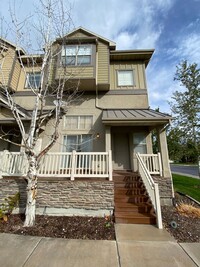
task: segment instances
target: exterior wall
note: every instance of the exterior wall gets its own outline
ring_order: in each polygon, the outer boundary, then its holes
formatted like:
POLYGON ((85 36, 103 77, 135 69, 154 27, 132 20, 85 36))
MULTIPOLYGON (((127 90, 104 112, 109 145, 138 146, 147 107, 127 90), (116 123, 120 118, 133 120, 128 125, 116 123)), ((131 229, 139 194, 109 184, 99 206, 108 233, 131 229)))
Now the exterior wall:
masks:
MULTIPOLYGON (((53 147, 52 146, 51 152, 56 152, 60 151, 61 152, 63 148, 63 136, 69 134, 73 135, 84 134, 91 134, 93 139, 93 151, 96 152, 101 152, 105 151, 105 131, 103 123, 102 125, 101 115, 102 111, 99 109, 95 107, 95 97, 91 95, 85 96, 83 95, 82 99, 80 99, 79 103, 76 103, 76 105, 69 108, 67 114, 65 115, 92 115, 93 117, 93 127, 89 130, 70 130, 64 129, 64 124, 65 116, 61 121, 59 127, 59 139, 53 147), (96 137, 98 132, 99 138, 96 137)), ((44 148, 48 141, 48 136, 52 135, 51 134, 52 127, 53 123, 51 121, 46 128, 46 130, 45 135, 41 136, 42 138, 43 136, 43 141, 42 145, 44 148)))
MULTIPOLYGON (((66 115, 93 115, 93 127, 89 130, 70 130, 64 129, 64 124, 65 116, 61 121, 59 127, 59 138, 55 145, 52 147, 51 152, 61 152, 63 148, 63 136, 69 134, 73 135, 84 134, 91 134, 93 139, 93 152, 101 152, 105 151, 105 127, 102 121, 102 110, 100 109, 107 108, 141 108, 141 106, 146 107, 147 103, 145 103, 146 99, 144 96, 144 104, 136 99, 138 99, 137 95, 121 95, 120 97, 117 95, 109 95, 105 94, 99 97, 99 101, 96 101, 95 95, 83 95, 73 106, 69 107, 66 115), (100 136, 97 139, 97 133, 100 136), (139 106, 135 105, 138 104, 139 106)), ((47 144, 52 132, 53 122, 52 124, 52 120, 47 126, 44 134, 41 135, 41 138, 43 138, 42 147, 45 147, 47 144)), ((135 127, 130 127, 130 133, 137 131, 142 131, 149 132, 148 128, 135 127)), ((147 144, 148 149, 148 153, 151 153, 151 138, 148 138, 147 144)), ((119 127, 118 130, 125 128, 119 127)))
POLYGON ((169 177, 152 176, 154 182, 158 183, 159 187, 159 189, 161 205, 172 205, 173 189, 172 179, 169 177))
POLYGON ((110 84, 111 82, 110 88, 111 90, 118 89, 122 89, 123 87, 118 87, 117 80, 117 70, 133 70, 134 80, 134 86, 133 88, 129 87, 125 87, 127 89, 146 89, 146 85, 143 68, 143 64, 139 62, 129 63, 131 62, 125 62, 121 61, 123 62, 112 62, 110 66, 110 71, 111 79, 110 84))
POLYGON ((91 35, 85 33, 78 31, 80 32, 76 32, 70 35, 70 39, 71 37, 74 38, 78 38, 91 37, 91 35))
POLYGON ((108 45, 105 44, 101 42, 99 42, 98 45, 98 52, 97 54, 98 58, 97 77, 97 84, 105 84, 109 83, 109 63, 110 65, 109 58, 109 52, 108 45))
POLYGON ((77 66, 71 67, 67 66, 66 68, 61 67, 57 68, 56 75, 56 79, 64 78, 67 79, 79 79, 92 78, 96 77, 94 75, 94 67, 92 66, 77 66))
POLYGON ((11 88, 14 88, 12 89, 17 90, 20 77, 21 70, 21 66, 16 56, 15 59, 13 63, 13 72, 11 76, 10 84, 11 88))
MULTIPOLYGON (((77 213, 82 212, 83 215, 88 213, 88 211, 96 211, 98 215, 102 211, 113 211, 114 205, 114 183, 104 180, 91 180, 93 179, 71 181, 64 179, 46 180, 42 179, 38 181, 38 192, 36 204, 37 208, 44 211, 49 208, 59 210, 63 213, 68 214, 72 213, 76 214, 77 213)), ((22 178, 5 178, 0 180, 0 203, 4 202, 4 199, 17 193, 20 192, 20 212, 24 212, 25 205, 26 201, 26 181, 22 178)))
POLYGON ((13 65, 15 57, 15 49, 8 46, 8 50, 3 52, 3 57, 1 54, 0 57, 1 70, 0 75, 0 83, 2 83, 4 85, 9 85, 10 81, 10 76, 12 72, 13 65))
POLYGON ((124 108, 126 109, 131 108, 129 109, 138 108, 148 108, 148 101, 147 96, 146 94, 134 95, 130 93, 125 95, 123 93, 114 95, 115 94, 109 94, 102 96, 99 97, 99 99, 98 103, 100 107, 104 109, 109 108, 114 108, 118 109, 119 108, 124 108))

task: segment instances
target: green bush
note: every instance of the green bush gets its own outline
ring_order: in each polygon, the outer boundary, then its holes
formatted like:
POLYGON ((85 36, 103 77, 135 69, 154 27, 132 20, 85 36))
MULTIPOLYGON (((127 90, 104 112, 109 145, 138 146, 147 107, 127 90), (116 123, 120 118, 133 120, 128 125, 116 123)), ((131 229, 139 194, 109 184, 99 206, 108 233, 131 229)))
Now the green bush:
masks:
POLYGON ((17 193, 13 196, 9 196, 7 199, 6 197, 4 201, 0 206, 0 220, 8 221, 6 220, 8 220, 8 216, 12 213, 13 209, 18 206, 20 197, 20 195, 21 194, 17 193))

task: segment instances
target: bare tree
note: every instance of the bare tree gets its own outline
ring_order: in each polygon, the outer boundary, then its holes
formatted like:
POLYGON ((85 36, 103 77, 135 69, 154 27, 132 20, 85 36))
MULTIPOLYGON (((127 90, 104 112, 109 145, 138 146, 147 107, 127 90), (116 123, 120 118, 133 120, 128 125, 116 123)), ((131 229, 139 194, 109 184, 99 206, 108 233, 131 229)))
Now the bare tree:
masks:
MULTIPOLYGON (((59 124, 62 117, 65 113, 69 105, 76 95, 78 87, 68 90, 66 88, 66 81, 69 77, 66 68, 62 68, 62 72, 59 79, 55 82, 50 82, 50 78, 52 70, 53 63, 61 52, 61 48, 66 39, 63 37, 68 31, 71 25, 70 8, 66 9, 63 0, 40 0, 37 9, 37 19, 31 15, 25 20, 19 22, 13 9, 11 9, 11 15, 17 38, 16 52, 23 72, 27 75, 27 69, 25 65, 32 69, 33 73, 39 69, 41 79, 39 87, 30 85, 31 90, 34 96, 34 106, 32 110, 29 114, 30 121, 28 129, 23 119, 23 111, 16 102, 13 93, 4 81, 4 73, 1 73, 2 77, 0 86, 1 90, 1 96, 5 104, 12 114, 20 131, 22 140, 21 144, 13 144, 23 146, 28 162, 28 169, 26 177, 27 183, 27 192, 26 215, 24 226, 32 226, 35 221, 35 216, 38 172, 38 168, 42 157, 52 148, 59 136, 58 129, 59 124), (34 21, 29 29, 29 33, 32 26, 31 33, 35 32, 34 37, 38 39, 38 44, 42 47, 43 53, 39 55, 24 55, 23 51, 20 47, 20 41, 26 40, 28 49, 33 51, 29 37, 31 35, 24 33, 24 27, 30 19, 34 21), (41 131, 51 120, 54 123, 48 144, 38 151, 37 146, 41 131), (53 44, 56 37, 59 37, 59 42, 63 42, 56 50, 53 44), (51 109, 46 109, 46 103, 49 98, 54 105, 51 109)), ((2 133, 0 138, 9 142, 8 133, 2 133)))

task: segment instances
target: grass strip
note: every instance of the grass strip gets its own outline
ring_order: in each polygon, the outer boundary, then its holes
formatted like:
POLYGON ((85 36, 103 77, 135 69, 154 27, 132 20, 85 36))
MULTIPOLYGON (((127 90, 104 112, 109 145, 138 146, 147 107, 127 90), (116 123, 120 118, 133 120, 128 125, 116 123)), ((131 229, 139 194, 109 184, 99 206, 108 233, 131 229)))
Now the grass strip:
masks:
POLYGON ((193 198, 200 202, 200 179, 196 179, 191 177, 179 175, 177 174, 172 174, 173 182, 174 186, 174 190, 177 191, 181 192, 188 195, 193 198))

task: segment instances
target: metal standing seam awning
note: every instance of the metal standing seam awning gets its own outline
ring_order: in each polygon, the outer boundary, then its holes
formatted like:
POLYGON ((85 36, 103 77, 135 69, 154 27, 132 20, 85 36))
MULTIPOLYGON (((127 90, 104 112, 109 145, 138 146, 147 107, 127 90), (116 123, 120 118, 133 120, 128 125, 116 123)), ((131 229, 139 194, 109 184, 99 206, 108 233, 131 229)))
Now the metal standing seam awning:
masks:
POLYGON ((169 114, 162 113, 151 109, 104 109, 102 115, 102 120, 103 124, 107 125, 120 126, 155 126, 164 125, 169 124, 172 118, 169 114))

